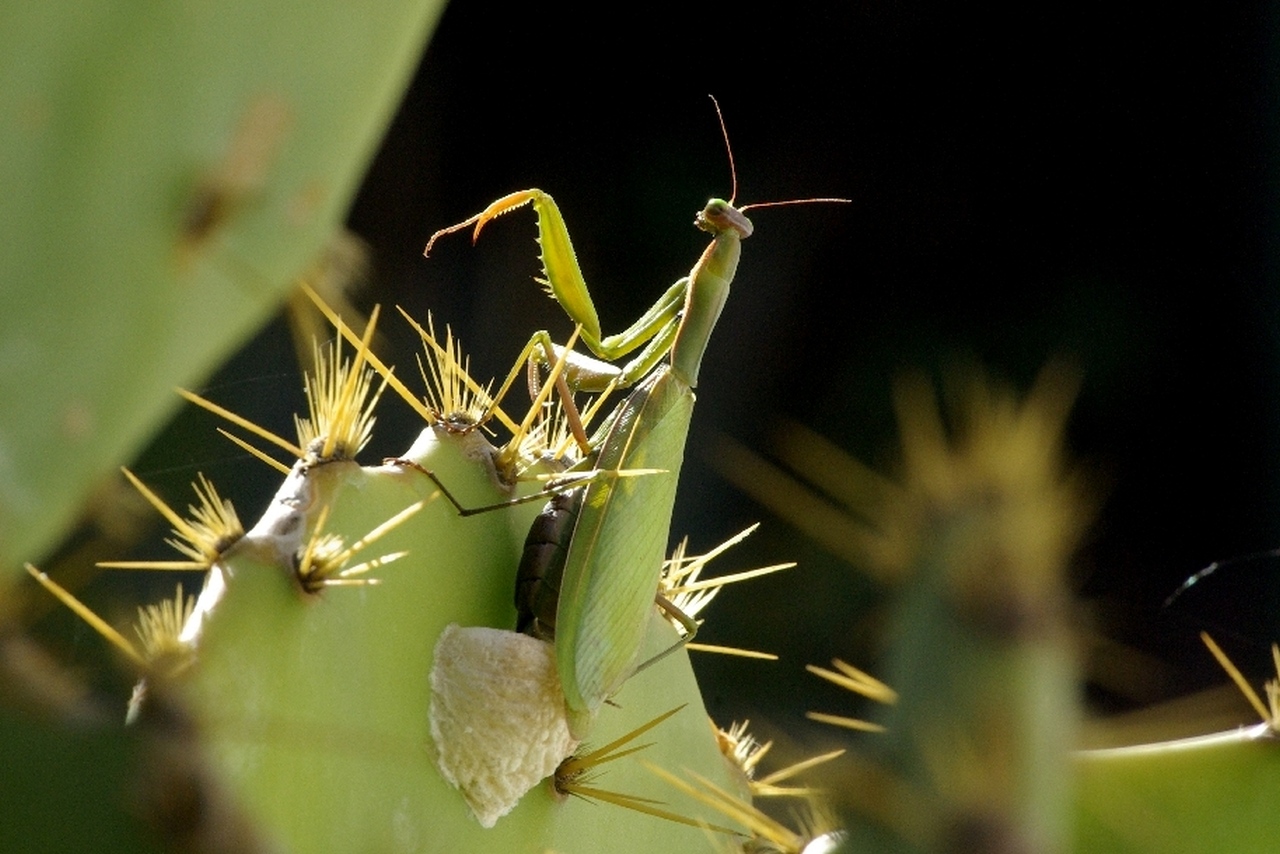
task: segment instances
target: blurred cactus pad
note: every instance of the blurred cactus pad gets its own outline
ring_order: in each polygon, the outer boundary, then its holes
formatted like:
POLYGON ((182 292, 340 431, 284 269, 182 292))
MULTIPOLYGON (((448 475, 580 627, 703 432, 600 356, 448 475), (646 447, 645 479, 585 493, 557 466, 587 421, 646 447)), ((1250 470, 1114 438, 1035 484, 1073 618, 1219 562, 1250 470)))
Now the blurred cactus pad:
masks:
POLYGON ((200 381, 276 311, 284 294, 318 257, 346 216, 347 208, 443 7, 434 0, 349 6, 325 1, 302 9, 277 3, 83 3, 13 4, 0 11, 0 152, 0 233, 6 237, 0 273, 4 309, 0 333, 0 571, 9 576, 55 544, 95 486, 138 451, 176 405, 171 388, 200 381))

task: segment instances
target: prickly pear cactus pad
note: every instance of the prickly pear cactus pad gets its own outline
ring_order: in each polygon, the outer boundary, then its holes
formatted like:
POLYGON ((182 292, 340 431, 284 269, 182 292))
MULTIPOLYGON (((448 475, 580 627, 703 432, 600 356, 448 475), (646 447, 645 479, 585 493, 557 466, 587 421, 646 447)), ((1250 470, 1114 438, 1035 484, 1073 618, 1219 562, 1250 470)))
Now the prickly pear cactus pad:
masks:
POLYGON ((139 2, 89 2, 7 3, 0 14, 0 231, 5 237, 0 267, 0 574, 20 570, 23 559, 37 559, 60 533, 96 482, 136 451, 175 404, 171 389, 202 377, 277 309, 280 299, 341 223, 354 190, 443 5, 439 0, 384 0, 355 8, 342 3, 139 2))
MULTIPOLYGON (((184 521, 136 477, 128 476, 174 525, 174 546, 210 573, 196 603, 182 596, 145 611, 139 649, 32 567, 28 569, 139 664, 143 676, 129 713, 137 728, 158 740, 178 728, 168 762, 149 767, 150 789, 163 788, 177 762, 197 798, 219 803, 252 846, 266 851, 486 851, 741 850, 753 840, 787 839, 797 853, 809 840, 767 820, 751 806, 751 765, 709 721, 685 649, 677 649, 628 679, 598 714, 582 741, 571 737, 551 643, 513 632, 515 572, 530 524, 545 499, 465 516, 443 497, 438 482, 466 506, 491 505, 540 488, 537 478, 564 432, 556 423, 536 425, 502 448, 493 447, 478 428, 490 398, 466 376, 453 340, 441 347, 427 332, 429 388, 424 401, 367 351, 377 312, 362 340, 342 330, 358 347, 354 361, 343 361, 340 345, 320 354, 315 377, 309 379, 310 417, 297 419, 297 444, 224 411, 234 424, 298 457, 291 467, 262 455, 286 477, 262 519, 243 532, 233 509, 203 477, 195 486, 201 505, 184 521), (428 424, 402 457, 367 467, 353 461, 375 427, 374 407, 387 383, 424 415, 428 424)), ((668 565, 664 591, 696 614, 723 579, 696 582, 707 558, 685 558, 681 549, 668 565)), ((680 634, 655 605, 640 660, 673 650, 680 634)), ((192 839, 196 831, 177 827, 171 836, 192 839)), ((216 404, 186 392, 188 398, 216 411, 216 404)))

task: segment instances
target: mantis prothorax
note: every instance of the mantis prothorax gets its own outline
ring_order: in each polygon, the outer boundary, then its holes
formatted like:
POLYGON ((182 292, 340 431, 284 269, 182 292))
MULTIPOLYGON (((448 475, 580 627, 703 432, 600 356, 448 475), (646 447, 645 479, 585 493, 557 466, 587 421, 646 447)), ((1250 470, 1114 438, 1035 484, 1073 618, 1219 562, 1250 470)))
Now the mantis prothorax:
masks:
MULTIPOLYGON (((641 353, 621 369, 590 360, 592 369, 569 376, 575 388, 635 387, 590 440, 588 463, 601 474, 559 503, 566 514, 576 505, 576 517, 557 527, 547 567, 520 569, 528 601, 537 603, 539 580, 559 578, 558 602, 554 600, 554 645, 572 734, 583 737, 601 704, 638 669, 635 661, 647 630, 657 591, 702 356, 725 303, 738 265, 741 240, 754 231, 744 212, 757 207, 818 202, 848 202, 844 199, 809 199, 735 207, 736 172, 731 200, 713 199, 695 217, 695 226, 711 235, 711 242, 688 275, 675 283, 628 330, 605 338, 562 217, 551 196, 536 188, 513 193, 493 202, 481 213, 431 236, 427 253, 437 238, 473 225, 476 238, 487 221, 529 203, 537 215, 546 288, 581 329, 581 340, 600 358, 615 361, 643 346, 641 353), (642 477, 611 477, 606 473, 642 469, 658 471, 642 477)), ((554 349, 544 330, 534 335, 525 354, 539 360, 554 349)), ((532 603, 530 621, 551 606, 532 603)), ((691 634, 697 625, 685 617, 684 624, 691 634)))

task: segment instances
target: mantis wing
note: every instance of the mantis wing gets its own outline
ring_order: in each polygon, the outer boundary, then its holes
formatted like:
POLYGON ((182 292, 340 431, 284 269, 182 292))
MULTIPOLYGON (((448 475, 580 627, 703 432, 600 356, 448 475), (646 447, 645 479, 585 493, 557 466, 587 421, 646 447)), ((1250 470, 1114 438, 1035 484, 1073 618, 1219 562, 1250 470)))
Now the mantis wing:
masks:
POLYGON ((689 387, 664 366, 657 370, 628 396, 616 415, 601 449, 597 467, 603 470, 658 468, 662 473, 632 477, 599 477, 588 488, 566 559, 557 617, 556 656, 572 732, 580 738, 598 708, 633 672, 635 659, 645 636, 666 549, 671 516, 694 399, 689 387))

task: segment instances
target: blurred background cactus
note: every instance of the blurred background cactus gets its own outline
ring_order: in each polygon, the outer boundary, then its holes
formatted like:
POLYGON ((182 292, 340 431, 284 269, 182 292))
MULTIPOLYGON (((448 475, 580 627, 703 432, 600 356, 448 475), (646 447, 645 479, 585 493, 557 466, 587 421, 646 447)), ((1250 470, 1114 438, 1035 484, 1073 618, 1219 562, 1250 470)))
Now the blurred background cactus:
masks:
MULTIPOLYGON (((502 375, 530 329, 563 322, 533 283, 532 225, 505 222, 481 253, 460 240, 421 262, 424 237, 511 188, 541 185, 563 206, 607 329, 629 321, 687 267, 704 242, 686 220, 729 180, 705 89, 719 96, 731 126, 744 202, 817 191, 856 199, 840 217, 805 209, 760 215, 718 337, 708 352, 672 537, 690 533, 699 552, 768 514, 712 470, 719 434, 776 459, 778 416, 803 423, 888 476, 896 442, 890 383, 904 365, 947 375, 956 356, 986 365, 1024 395, 1049 355, 1071 354, 1083 378, 1064 441, 1094 472, 1098 517, 1061 579, 1084 613, 1073 621, 1086 713, 1076 743, 1105 746, 1202 733, 1257 720, 1234 689, 1218 690, 1163 715, 1116 716, 1226 682, 1196 635, 1208 627, 1257 684, 1270 672, 1268 644, 1278 636, 1274 563, 1244 560, 1161 608, 1179 582, 1210 562, 1274 548, 1277 470, 1273 272, 1275 125, 1268 117, 1276 44, 1264 10, 1241 8, 1197 17, 1163 9, 885 9, 837 4, 794 11, 769 26, 688 9, 628 11, 625 26, 535 6, 494 14, 481 3, 452 7, 369 164, 437 12, 420 3, 348 20, 339 11, 211 8, 87 7, 0 12, 3 120, 0 288, 0 572, 15 584, 27 559, 68 582, 115 625, 127 625, 134 604, 173 595, 174 578, 79 577, 98 558, 166 557, 159 520, 130 493, 104 485, 123 462, 177 506, 200 470, 253 522, 281 479, 213 433, 214 418, 188 409, 139 451, 179 403, 170 386, 192 384, 230 408, 282 432, 305 404, 285 323, 276 321, 208 381, 200 379, 266 319, 343 219, 367 244, 372 267, 358 306, 401 304, 417 319, 431 309, 472 346, 476 376, 502 375)), ((848 568, 848 555, 770 519, 743 547, 742 566, 800 560, 796 573, 724 593, 704 639, 780 652, 777 665, 704 657, 695 660, 707 708, 719 722, 748 718, 784 761, 842 745, 873 755, 897 750, 885 736, 851 736, 801 717, 809 709, 865 714, 895 728, 898 710, 878 713, 805 673, 800 665, 845 659, 909 690, 883 629, 905 608, 897 587, 848 568)), ((85 730, 74 739, 5 713, 5 787, 28 795, 0 802, 22 814, 27 850, 72 850, 68 826, 93 826, 97 851, 124 822, 113 806, 133 775, 130 744, 85 730)), ((102 642, 48 599, 6 591, 6 661, 42 674, 45 701, 113 720, 131 685, 106 665, 102 642), (75 680, 34 659, 33 636, 75 668, 75 680)), ((1188 820, 1185 801, 1206 800, 1222 822, 1258 829, 1272 768, 1264 756, 1247 773, 1195 771, 1191 790, 1157 767, 1123 773, 1171 815, 1188 820)), ((383 405, 367 459, 401 453, 422 425, 406 407, 383 405)), ((388 362, 411 367, 417 336, 387 322, 378 348, 388 362)), ((1114 845, 1200 851, 1190 835, 1142 831, 1114 845)), ((1080 789, 1096 803, 1118 802, 1098 760, 1080 765, 1080 789)), ((1113 834, 1116 816, 1081 822, 1083 845, 1113 834)), ((826 777, 846 803, 851 760, 826 777)), ((1257 834, 1234 839, 1232 851, 1257 846, 1257 834)))

